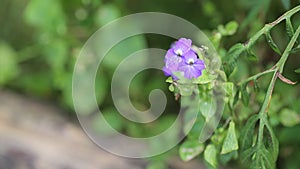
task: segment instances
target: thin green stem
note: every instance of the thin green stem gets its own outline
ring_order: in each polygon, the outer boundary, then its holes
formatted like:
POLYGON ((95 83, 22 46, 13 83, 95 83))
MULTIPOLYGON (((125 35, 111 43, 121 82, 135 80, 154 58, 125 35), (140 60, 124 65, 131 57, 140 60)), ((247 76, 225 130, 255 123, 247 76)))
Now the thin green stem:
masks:
POLYGON ((284 72, 283 71, 284 66, 287 59, 290 53, 290 52, 293 48, 296 42, 300 32, 300 26, 298 26, 298 27, 291 39, 286 48, 280 59, 277 63, 276 66, 277 66, 280 73, 284 72))
POLYGON ((293 15, 299 11, 300 11, 300 5, 288 11, 281 16, 276 20, 270 23, 266 24, 265 25, 262 29, 252 36, 252 38, 251 38, 245 43, 245 47, 248 48, 249 48, 263 35, 268 32, 275 26, 284 20, 291 17, 293 15))
POLYGON ((274 68, 275 67, 272 68, 267 70, 254 75, 240 82, 239 85, 250 82, 250 81, 255 80, 256 80, 262 76, 270 73, 276 71, 274 68))
POLYGON ((267 113, 268 109, 272 95, 272 94, 275 84, 277 77, 277 69, 274 73, 270 83, 265 96, 262 107, 260 110, 259 114, 260 120, 259 126, 258 145, 260 146, 261 142, 262 144, 263 136, 263 132, 264 126, 266 122, 267 118, 266 111, 267 113))

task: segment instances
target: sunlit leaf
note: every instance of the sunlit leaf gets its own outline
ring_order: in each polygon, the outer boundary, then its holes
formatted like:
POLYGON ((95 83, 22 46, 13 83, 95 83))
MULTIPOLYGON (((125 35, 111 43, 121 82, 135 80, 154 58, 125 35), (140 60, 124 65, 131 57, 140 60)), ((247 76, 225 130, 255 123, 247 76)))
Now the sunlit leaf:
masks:
POLYGON ((179 151, 180 158, 184 161, 189 161, 194 158, 198 155, 203 152, 204 148, 204 144, 200 143, 197 139, 195 140, 187 140, 180 146, 179 151))
POLYGON ((229 125, 229 126, 226 137, 223 144, 221 152, 221 154, 224 154, 229 153, 233 151, 238 150, 238 144, 235 128, 235 124, 232 120, 229 125))
POLYGON ((213 144, 209 144, 206 148, 204 152, 204 158, 211 166, 216 168, 218 164, 217 159, 217 152, 216 148, 213 144))
POLYGON ((239 25, 238 24, 236 21, 232 21, 228 22, 225 26, 225 28, 227 35, 234 35, 232 34, 236 33, 237 30, 239 25))
POLYGON ((202 75, 197 78, 193 80, 193 83, 201 84, 205 84, 211 82, 215 79, 216 79, 217 76, 216 75, 212 75, 208 73, 206 69, 205 68, 202 72, 202 75))

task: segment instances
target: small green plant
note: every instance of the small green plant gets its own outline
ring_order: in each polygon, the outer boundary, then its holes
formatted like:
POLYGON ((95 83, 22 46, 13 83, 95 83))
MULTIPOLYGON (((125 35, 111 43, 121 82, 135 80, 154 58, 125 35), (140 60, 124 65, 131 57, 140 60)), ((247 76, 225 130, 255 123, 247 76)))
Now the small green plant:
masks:
MULTIPOLYGON (((190 133, 186 133, 188 138, 180 145, 179 153, 182 160, 188 161, 202 154, 209 168, 217 168, 220 162, 224 164, 228 163, 232 159, 238 159, 243 167, 250 168, 262 168, 271 169, 276 168, 276 163, 279 151, 279 143, 276 135, 270 122, 270 104, 275 84, 278 79, 285 83, 292 85, 297 84, 283 76, 283 71, 287 60, 290 54, 299 52, 300 48, 298 39, 300 31, 300 25, 295 30, 290 18, 300 10, 300 6, 297 6, 284 14, 272 23, 267 24, 246 42, 233 45, 227 52, 220 48, 220 41, 223 36, 228 36, 234 34, 237 28, 237 22, 231 22, 224 26, 219 26, 217 31, 212 35, 212 41, 219 52, 219 56, 223 63, 224 71, 216 69, 204 48, 199 48, 191 46, 191 41, 183 38, 177 41, 168 52, 166 56, 165 63, 164 72, 167 76, 171 76, 167 80, 170 84, 169 88, 174 94, 176 99, 181 98, 182 105, 187 107, 186 113, 184 118, 186 126, 193 125, 190 133), (261 36, 265 36, 267 42, 272 50, 281 57, 271 68, 256 74, 239 82, 231 81, 230 75, 237 70, 237 63, 241 56, 246 55, 249 60, 258 60, 252 49, 261 36), (255 104, 250 102, 251 91, 258 93, 260 87, 258 79, 268 74, 272 75, 271 79, 267 85, 267 89, 259 92, 265 93, 264 98, 259 104, 259 108, 256 113, 254 112, 246 114, 241 118, 238 117, 237 110, 241 111, 239 102, 242 102, 245 107, 253 106, 255 104), (219 101, 224 101, 226 105, 223 118, 224 124, 218 126, 209 141, 203 142, 199 133, 203 132, 206 122, 211 120, 212 116, 219 115, 214 113, 221 110, 218 106, 219 101), (287 35, 290 39, 284 51, 281 51, 271 35, 271 31, 275 26, 284 21, 286 22, 286 31, 287 35), (199 112, 198 116, 195 123, 190 122, 190 111, 195 111, 199 112), (224 97, 218 98, 218 92, 224 97), (217 91, 222 86, 223 91, 217 91), (196 56, 193 52, 197 54, 198 58, 196 56), (204 60, 205 67, 202 62, 204 60)), ((295 114, 295 119, 299 119, 299 115, 295 114)), ((291 114, 286 114, 286 116, 294 116, 291 114)), ((299 68, 294 71, 299 73, 299 68)))

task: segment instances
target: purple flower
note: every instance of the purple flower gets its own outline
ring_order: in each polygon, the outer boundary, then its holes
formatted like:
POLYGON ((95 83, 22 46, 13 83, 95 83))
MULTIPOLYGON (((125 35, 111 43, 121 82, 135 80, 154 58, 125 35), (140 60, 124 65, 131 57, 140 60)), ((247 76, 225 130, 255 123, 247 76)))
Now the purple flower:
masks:
POLYGON ((176 55, 181 56, 188 52, 191 48, 192 42, 190 39, 182 38, 179 39, 179 40, 175 42, 175 43, 172 47, 171 49, 173 49, 173 51, 176 55))
POLYGON ((184 77, 188 79, 196 78, 202 75, 202 70, 205 69, 205 66, 203 61, 197 58, 197 56, 195 52, 191 50, 183 56, 183 60, 185 60, 179 64, 178 69, 180 71, 184 72, 184 77))
POLYGON ((167 52, 166 56, 165 57, 165 66, 163 68, 163 72, 164 72, 166 76, 173 76, 171 77, 176 78, 173 74, 174 71, 178 71, 178 67, 181 62, 183 61, 181 56, 176 55, 173 51, 173 49, 169 49, 167 52))
POLYGON ((184 38, 180 38, 179 40, 174 43, 174 45, 172 45, 171 49, 168 50, 164 60, 165 64, 164 68, 163 66, 163 71, 166 76, 172 76, 174 80, 178 80, 178 79, 174 74, 174 72, 182 72, 184 73, 184 77, 188 79, 196 78, 202 75, 202 71, 205 67, 204 63, 202 60, 198 59, 197 54, 193 51, 191 47, 193 42, 189 39, 184 38))

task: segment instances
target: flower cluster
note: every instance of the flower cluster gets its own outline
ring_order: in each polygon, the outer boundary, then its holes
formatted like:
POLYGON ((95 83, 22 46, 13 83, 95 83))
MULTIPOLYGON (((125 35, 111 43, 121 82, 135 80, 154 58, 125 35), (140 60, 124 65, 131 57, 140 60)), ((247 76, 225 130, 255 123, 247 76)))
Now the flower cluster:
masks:
POLYGON ((205 69, 205 65, 203 61, 199 59, 197 54, 196 53, 192 48, 192 41, 189 39, 184 38, 180 38, 179 40, 174 43, 170 49, 166 52, 164 63, 165 61, 165 65, 163 68, 163 72, 164 72, 166 76, 172 76, 174 80, 178 80, 178 76, 177 78, 174 72, 183 72, 185 78, 189 79, 196 78, 202 75, 202 70, 205 69))

